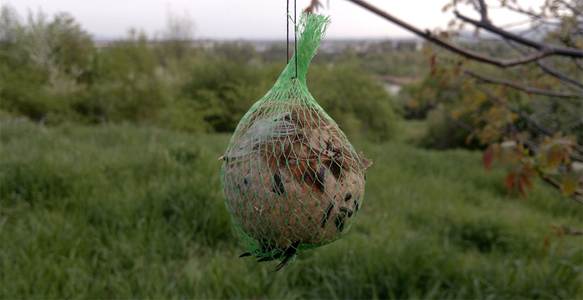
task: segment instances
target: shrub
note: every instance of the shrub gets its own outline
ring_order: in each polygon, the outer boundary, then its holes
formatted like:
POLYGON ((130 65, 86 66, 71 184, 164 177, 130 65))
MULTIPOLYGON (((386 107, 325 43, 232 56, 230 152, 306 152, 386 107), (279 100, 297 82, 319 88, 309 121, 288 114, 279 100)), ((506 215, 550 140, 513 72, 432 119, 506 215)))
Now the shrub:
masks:
POLYGON ((387 140, 392 137, 396 129, 396 117, 392 106, 393 100, 380 83, 361 69, 351 64, 346 65, 326 66, 314 66, 310 72, 308 82, 311 92, 324 109, 330 114, 348 135, 364 134, 369 138, 379 141, 387 140))
POLYGON ((420 142, 421 146, 429 148, 440 149, 463 148, 477 148, 481 145, 476 141, 468 138, 472 130, 466 123, 464 119, 456 119, 452 117, 450 112, 446 110, 443 106, 439 106, 439 107, 429 112, 427 118, 427 130, 425 135, 420 142))
MULTIPOLYGON (((282 63, 266 63, 250 44, 228 43, 214 45, 212 49, 177 48, 169 42, 155 43, 142 33, 132 30, 127 38, 99 49, 95 48, 91 39, 70 16, 63 14, 57 15, 50 21, 42 14, 29 17, 29 23, 21 24, 15 13, 5 8, 0 16, 0 24, 8 24, 0 33, 0 37, 5 41, 0 48, 0 109, 11 114, 25 116, 34 121, 50 125, 68 122, 88 124, 123 123, 145 124, 193 132, 232 132, 246 111, 271 88, 282 69, 282 63), (44 45, 47 38, 51 42, 44 45)), ((391 98, 377 80, 358 67, 358 62, 352 61, 339 65, 314 65, 309 76, 309 82, 315 97, 349 135, 362 134, 380 141, 389 139, 394 132, 395 122, 391 98)))
POLYGON ((213 131, 222 132, 229 132, 234 130, 239 120, 252 104, 267 92, 275 80, 276 74, 269 67, 240 63, 233 60, 217 57, 208 57, 193 64, 189 81, 182 87, 182 97, 199 110, 203 119, 213 131))

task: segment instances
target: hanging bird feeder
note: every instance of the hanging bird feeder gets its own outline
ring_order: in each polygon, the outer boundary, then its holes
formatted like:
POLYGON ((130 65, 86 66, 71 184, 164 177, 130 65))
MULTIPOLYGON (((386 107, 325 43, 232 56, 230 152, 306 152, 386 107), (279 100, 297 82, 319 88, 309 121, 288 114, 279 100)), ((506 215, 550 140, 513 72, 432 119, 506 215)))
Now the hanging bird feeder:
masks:
POLYGON ((279 259, 281 263, 278 269, 284 266, 299 250, 317 247, 334 241, 345 233, 363 201, 365 181, 365 171, 369 164, 362 156, 358 155, 351 144, 335 122, 320 106, 307 89, 306 78, 309 63, 315 54, 329 22, 328 17, 309 13, 302 16, 299 26, 301 32, 294 56, 289 62, 270 91, 253 105, 240 121, 223 156, 222 176, 226 203, 236 230, 248 250, 242 256, 255 256, 260 261, 279 259))

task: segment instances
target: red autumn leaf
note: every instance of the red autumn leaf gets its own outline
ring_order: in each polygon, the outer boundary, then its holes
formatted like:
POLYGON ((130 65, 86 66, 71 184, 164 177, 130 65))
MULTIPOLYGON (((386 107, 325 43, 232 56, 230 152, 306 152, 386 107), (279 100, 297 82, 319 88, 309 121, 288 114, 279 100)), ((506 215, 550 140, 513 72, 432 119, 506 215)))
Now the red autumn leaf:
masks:
POLYGON ((518 190, 521 196, 526 197, 527 195, 527 189, 531 187, 532 185, 530 179, 530 178, 527 173, 523 173, 518 176, 518 181, 517 186, 518 184, 518 190))
POLYGON ((510 192, 514 189, 515 183, 515 173, 513 172, 511 172, 506 176, 505 181, 505 185, 509 192, 510 190, 510 192))
POLYGON ((494 157, 494 151, 493 146, 489 146, 484 152, 482 157, 484 168, 487 170, 491 169, 494 157))

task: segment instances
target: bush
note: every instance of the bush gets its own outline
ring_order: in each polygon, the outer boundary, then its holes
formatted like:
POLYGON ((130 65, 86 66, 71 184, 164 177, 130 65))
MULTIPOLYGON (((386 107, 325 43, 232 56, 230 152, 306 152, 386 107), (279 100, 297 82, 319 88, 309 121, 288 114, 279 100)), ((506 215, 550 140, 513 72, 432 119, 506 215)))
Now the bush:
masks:
POLYGON ((429 112, 427 118, 427 130, 425 135, 420 142, 421 146, 429 148, 440 149, 463 148, 479 148, 480 144, 476 141, 467 137, 471 134, 472 129, 466 124, 464 119, 454 119, 449 111, 448 111, 442 106, 439 107, 429 112))
POLYGON ((184 100, 196 107, 211 130, 219 132, 230 132, 234 130, 239 120, 252 104, 264 95, 275 81, 277 74, 268 66, 237 62, 236 60, 226 59, 219 56, 210 56, 193 63, 190 78, 182 89, 182 96, 184 100))
MULTIPOLYGON (((97 50, 89 37, 69 15, 58 15, 49 22, 44 15, 31 16, 29 23, 20 24, 16 15, 5 8, 0 16, 0 24, 9 24, 0 33, 5 41, 0 48, 0 109, 11 114, 24 116, 34 121, 50 125, 68 122, 88 124, 123 123, 145 124, 192 132, 232 132, 243 114, 272 87, 282 69, 282 63, 266 63, 250 44, 226 43, 213 46, 211 50, 186 48, 177 49, 171 42, 158 43, 149 39, 145 34, 132 30, 127 38, 97 50), (51 40, 46 49, 42 47, 45 39, 51 40)), ((313 64, 309 77, 309 82, 315 97, 349 135, 363 134, 376 140, 386 140, 392 136, 395 128, 395 116, 391 105, 392 99, 375 79, 353 63, 331 66, 313 64)))
POLYGON ((396 129, 396 117, 392 106, 393 100, 380 83, 361 69, 353 65, 346 65, 326 66, 314 65, 309 74, 308 85, 313 95, 321 105, 336 121, 345 132, 349 135, 363 134, 373 140, 382 141, 392 138, 396 129))
POLYGON ((48 21, 46 15, 40 13, 29 16, 27 24, 21 24, 15 12, 7 7, 3 7, 1 24, 5 27, 0 34, 2 41, 0 45, 0 109, 13 113, 23 115, 38 122, 57 123, 67 120, 75 120, 74 112, 70 109, 73 101, 78 95, 88 77, 95 49, 89 35, 79 26, 72 17, 66 14, 58 14, 48 21))
POLYGON ((468 148, 472 149, 482 147, 482 142, 479 138, 476 115, 472 113, 471 109, 481 110, 487 107, 486 95, 474 84, 465 79, 458 69, 450 66, 448 61, 439 63, 444 65, 433 65, 431 71, 427 73, 421 82, 408 86, 401 92, 400 99, 401 111, 405 119, 427 119, 427 132, 420 142, 422 146, 435 149, 468 148))
POLYGON ((450 104, 459 101, 463 96, 463 91, 460 87, 463 82, 459 76, 454 76, 445 70, 437 68, 426 74, 422 81, 404 87, 401 93, 401 109, 406 119, 425 119, 431 110, 435 109, 440 104, 450 104))

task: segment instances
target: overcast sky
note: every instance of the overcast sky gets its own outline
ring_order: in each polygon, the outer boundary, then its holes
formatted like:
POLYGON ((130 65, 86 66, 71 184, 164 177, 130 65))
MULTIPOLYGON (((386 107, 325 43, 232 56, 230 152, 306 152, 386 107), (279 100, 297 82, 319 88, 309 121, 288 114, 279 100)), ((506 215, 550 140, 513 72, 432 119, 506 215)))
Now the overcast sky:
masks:
MULTIPOLYGON (((285 0, 0 0, 0 4, 8 4, 13 7, 23 16, 29 10, 35 11, 39 9, 49 14, 64 11, 73 15, 85 29, 97 37, 106 38, 124 37, 130 27, 142 29, 151 35, 161 32, 166 24, 168 15, 188 16, 195 25, 194 33, 196 38, 241 39, 280 39, 285 37, 285 0)), ((333 18, 327 36, 333 38, 360 38, 399 37, 410 36, 407 32, 344 0, 330 0, 330 6, 321 11, 333 18)), ((441 8, 449 0, 370 0, 370 2, 399 17, 413 23, 418 27, 431 29, 438 27, 444 28, 452 16, 441 12, 441 8)), ((491 17, 501 24, 524 20, 514 14, 491 11, 491 17)), ((520 0, 524 5, 535 7, 545 0, 520 0)), ((309 0, 297 0, 298 10, 306 6, 309 0)))

